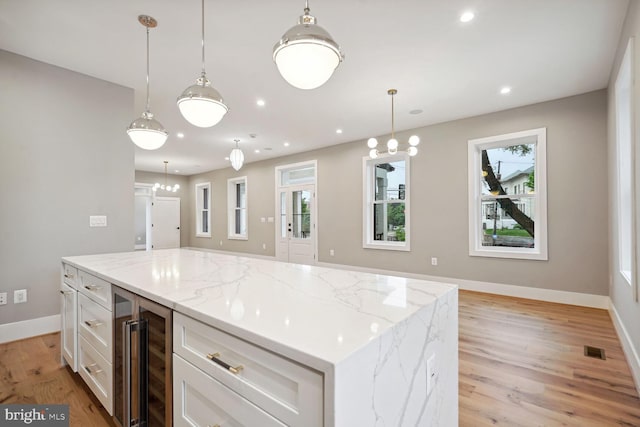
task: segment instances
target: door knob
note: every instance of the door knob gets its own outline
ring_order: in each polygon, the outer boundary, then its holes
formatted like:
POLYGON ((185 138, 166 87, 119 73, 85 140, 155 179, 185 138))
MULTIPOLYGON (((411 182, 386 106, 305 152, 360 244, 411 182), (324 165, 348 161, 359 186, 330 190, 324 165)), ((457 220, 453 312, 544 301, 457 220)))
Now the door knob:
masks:
POLYGON ((175 228, 178 230, 181 228, 179 226, 175 228))

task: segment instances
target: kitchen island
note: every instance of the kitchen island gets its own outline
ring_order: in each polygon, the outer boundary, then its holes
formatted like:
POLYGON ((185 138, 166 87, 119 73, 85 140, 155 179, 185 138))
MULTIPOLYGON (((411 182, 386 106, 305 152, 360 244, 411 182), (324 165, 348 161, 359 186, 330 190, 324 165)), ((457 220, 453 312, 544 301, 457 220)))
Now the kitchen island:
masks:
POLYGON ((63 263, 96 276, 112 284, 174 310, 173 352, 174 362, 174 425, 183 425, 179 418, 186 415, 187 394, 205 393, 196 386, 190 391, 188 382, 179 383, 182 376, 176 366, 184 366, 226 394, 242 396, 241 412, 248 413, 248 408, 273 417, 273 425, 305 425, 342 426, 452 426, 458 425, 458 299, 455 285, 391 276, 380 275, 187 249, 64 257, 63 263), (223 352, 198 355, 199 345, 214 336, 223 352), (238 361, 244 365, 230 375, 226 369, 238 361), (289 369, 301 371, 299 376, 288 378, 289 369))

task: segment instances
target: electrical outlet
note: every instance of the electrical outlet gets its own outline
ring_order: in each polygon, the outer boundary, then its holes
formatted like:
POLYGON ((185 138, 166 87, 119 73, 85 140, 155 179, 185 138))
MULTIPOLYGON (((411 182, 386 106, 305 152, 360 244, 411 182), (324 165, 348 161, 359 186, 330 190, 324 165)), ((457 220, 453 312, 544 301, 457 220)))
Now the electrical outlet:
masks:
POLYGON ((334 256, 335 254, 334 249, 330 249, 329 253, 330 251, 330 256, 334 256))
POLYGON ((0 305, 6 305, 7 303, 7 292, 4 292, 0 293, 0 305))
POLYGON ((432 257, 431 260, 431 264, 432 266, 436 266, 438 265, 438 261, 437 257, 432 257))
POLYGON ((27 302, 27 292, 26 288, 21 290, 15 290, 14 293, 14 304, 25 303, 27 302))
POLYGON ((262 245, 262 249, 265 250, 266 250, 266 243, 263 243, 262 245))

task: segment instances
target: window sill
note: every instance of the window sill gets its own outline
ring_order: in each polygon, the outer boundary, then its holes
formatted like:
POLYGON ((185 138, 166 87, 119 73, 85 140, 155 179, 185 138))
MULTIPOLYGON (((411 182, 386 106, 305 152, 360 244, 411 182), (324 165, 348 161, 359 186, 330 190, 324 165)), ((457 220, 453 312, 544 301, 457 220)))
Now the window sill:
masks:
POLYGON ((248 240, 248 236, 246 235, 228 235, 228 239, 231 240, 248 240))
POLYGON ((211 238, 211 233, 196 233, 196 237, 209 238, 211 238))
POLYGON ((388 242, 384 243, 364 243, 363 246, 364 249, 373 249, 384 250, 399 251, 403 251, 410 252, 410 246, 407 241, 402 243, 398 242, 388 242))
POLYGON ((538 251, 523 249, 519 250, 515 249, 507 250, 503 248, 497 249, 492 249, 482 248, 484 249, 469 250, 469 256, 515 259, 538 260, 547 261, 548 257, 546 253, 542 253, 538 251))

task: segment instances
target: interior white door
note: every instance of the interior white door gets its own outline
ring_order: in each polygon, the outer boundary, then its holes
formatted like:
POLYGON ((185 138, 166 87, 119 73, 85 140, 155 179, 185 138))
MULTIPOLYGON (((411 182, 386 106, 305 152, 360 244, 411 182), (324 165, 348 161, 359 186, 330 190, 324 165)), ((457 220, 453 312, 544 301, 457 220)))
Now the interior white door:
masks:
POLYGON ((315 264, 315 220, 314 216, 315 190, 315 185, 304 185, 300 186, 281 188, 279 192, 279 219, 278 226, 279 230, 277 258, 282 261, 304 264, 315 264))
POLYGON ((174 197, 156 197, 153 203, 152 210, 152 247, 156 249, 180 248, 180 198, 174 197))

